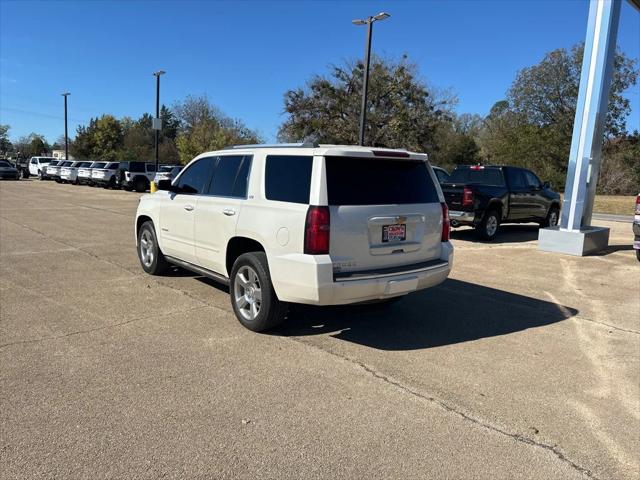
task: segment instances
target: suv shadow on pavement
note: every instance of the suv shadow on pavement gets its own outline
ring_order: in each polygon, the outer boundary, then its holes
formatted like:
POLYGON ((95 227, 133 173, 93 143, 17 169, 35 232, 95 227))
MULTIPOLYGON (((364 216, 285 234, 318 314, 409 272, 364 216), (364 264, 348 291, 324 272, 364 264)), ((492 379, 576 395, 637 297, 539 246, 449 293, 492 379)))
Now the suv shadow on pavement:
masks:
POLYGON ((324 334, 335 332, 332 337, 382 350, 416 350, 454 344, 518 332, 559 322, 576 315, 578 310, 549 302, 457 280, 449 279, 439 286, 409 295, 395 304, 385 307, 376 304, 338 307, 318 307, 294 305, 290 312, 288 321, 272 333, 287 336, 303 336, 324 334))
POLYGON ((488 242, 480 239, 473 228, 469 227, 451 230, 451 239, 466 241, 477 243, 498 244, 503 243, 522 243, 537 240, 540 226, 536 224, 507 224, 505 225, 500 225, 500 229, 497 234, 494 240, 488 242))

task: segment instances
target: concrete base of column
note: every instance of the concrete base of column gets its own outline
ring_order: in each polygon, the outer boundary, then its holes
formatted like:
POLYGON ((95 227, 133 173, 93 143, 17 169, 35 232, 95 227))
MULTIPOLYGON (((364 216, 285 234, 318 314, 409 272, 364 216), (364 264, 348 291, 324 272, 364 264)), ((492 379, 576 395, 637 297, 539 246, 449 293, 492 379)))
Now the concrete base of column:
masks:
POLYGON ((602 250, 608 247, 610 229, 603 227, 585 227, 578 231, 564 231, 557 227, 539 229, 538 250, 560 253, 577 256, 585 256, 602 250))

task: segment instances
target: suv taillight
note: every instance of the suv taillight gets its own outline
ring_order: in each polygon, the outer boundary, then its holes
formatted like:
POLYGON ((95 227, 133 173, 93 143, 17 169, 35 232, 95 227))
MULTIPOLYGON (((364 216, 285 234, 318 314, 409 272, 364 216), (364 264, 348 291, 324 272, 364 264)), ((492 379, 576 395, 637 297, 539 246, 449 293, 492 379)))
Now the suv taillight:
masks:
POLYGON ((472 190, 468 187, 464 187, 463 194, 462 202, 462 206, 472 206, 473 204, 474 198, 474 194, 472 190))
POLYGON ((635 215, 640 215, 640 193, 636 198, 635 215))
POLYGON ((304 253, 314 255, 329 254, 330 224, 330 214, 328 206, 310 206, 307 213, 306 219, 305 230, 304 253))
POLYGON ((442 242, 447 242, 450 238, 450 222, 448 210, 448 207, 446 203, 441 203, 442 209, 442 217, 443 221, 441 239, 442 242))

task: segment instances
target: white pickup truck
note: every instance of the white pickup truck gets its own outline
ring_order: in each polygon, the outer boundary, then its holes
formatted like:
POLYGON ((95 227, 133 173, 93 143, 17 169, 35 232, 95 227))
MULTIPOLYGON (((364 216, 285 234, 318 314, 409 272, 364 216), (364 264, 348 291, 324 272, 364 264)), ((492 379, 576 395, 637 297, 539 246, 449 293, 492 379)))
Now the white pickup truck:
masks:
POLYGON ((52 157, 46 157, 39 156, 35 157, 31 157, 28 168, 30 175, 41 177, 42 171, 50 162, 55 159, 52 157))

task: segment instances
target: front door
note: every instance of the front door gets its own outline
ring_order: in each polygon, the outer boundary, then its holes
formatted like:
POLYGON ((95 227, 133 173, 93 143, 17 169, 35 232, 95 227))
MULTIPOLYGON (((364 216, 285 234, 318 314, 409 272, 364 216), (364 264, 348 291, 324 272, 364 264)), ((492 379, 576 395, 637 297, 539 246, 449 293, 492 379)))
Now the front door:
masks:
POLYGON ((196 263, 194 238, 195 218, 198 201, 210 181, 212 162, 211 158, 202 158, 192 163, 184 171, 181 176, 176 179, 174 192, 158 192, 157 195, 164 195, 160 211, 160 233, 162 250, 164 254, 175 257, 188 263, 196 263))
POLYGON ((511 220, 522 220, 530 217, 531 213, 530 213, 532 201, 529 194, 529 187, 527 186, 525 177, 521 169, 510 167, 507 170, 507 178, 510 192, 508 221, 511 220))
POLYGON ((524 173, 529 189, 532 207, 531 210, 531 217, 537 221, 546 218, 548 207, 548 200, 545 198, 542 183, 537 176, 528 170, 524 170, 524 173))
POLYGON ((236 227, 242 206, 246 198, 248 177, 252 160, 251 155, 223 155, 216 158, 211 182, 204 195, 199 198, 195 217, 195 253, 198 265, 228 277, 229 273, 226 268, 226 248, 230 239, 235 236, 236 227))

